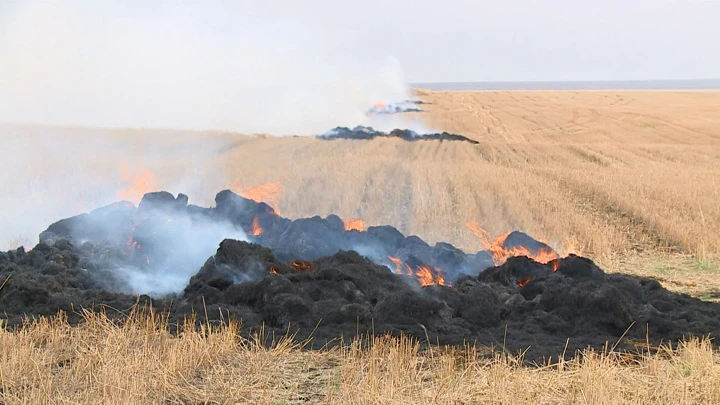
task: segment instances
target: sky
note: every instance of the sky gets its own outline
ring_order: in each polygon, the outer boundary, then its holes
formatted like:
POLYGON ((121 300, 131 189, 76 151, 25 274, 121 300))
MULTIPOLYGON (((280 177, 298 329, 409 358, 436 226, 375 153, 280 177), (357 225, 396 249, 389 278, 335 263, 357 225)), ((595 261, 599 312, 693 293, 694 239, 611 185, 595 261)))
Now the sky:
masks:
POLYGON ((0 122, 25 122, 103 126, 168 127, 190 129, 218 129, 277 134, 312 133, 338 125, 367 124, 364 113, 377 100, 391 101, 409 96, 407 82, 510 81, 650 80, 720 78, 720 0, 609 0, 598 2, 563 0, 484 1, 372 0, 341 2, 334 0, 210 0, 206 1, 72 0, 53 2, 38 0, 0 0, 0 122))
POLYGON ((409 82, 485 81, 552 81, 674 79, 720 78, 720 0, 608 0, 595 2, 571 0, 520 0, 498 1, 474 0, 435 0, 390 1, 366 0, 355 2, 320 1, 285 3, 278 14, 285 16, 296 15, 310 26, 323 25, 319 29, 364 57, 391 55, 399 60, 409 82))

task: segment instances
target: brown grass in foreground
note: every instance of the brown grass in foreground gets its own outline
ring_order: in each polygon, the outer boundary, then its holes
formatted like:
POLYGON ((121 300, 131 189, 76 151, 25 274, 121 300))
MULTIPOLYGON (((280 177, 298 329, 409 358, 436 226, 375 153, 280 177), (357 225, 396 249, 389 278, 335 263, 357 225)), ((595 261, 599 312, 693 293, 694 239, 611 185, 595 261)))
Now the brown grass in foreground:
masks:
POLYGON ((171 335, 163 318, 152 314, 133 314, 121 325, 114 324, 102 315, 86 313, 86 324, 72 328, 63 316, 35 321, 16 331, 0 330, 0 404, 84 403, 247 403, 270 404, 302 403, 369 404, 477 403, 550 404, 560 403, 631 404, 669 403, 676 404, 720 403, 720 359, 708 340, 693 340, 679 344, 676 350, 665 347, 652 354, 626 355, 585 351, 571 361, 539 366, 524 366, 520 356, 500 355, 488 358, 474 348, 422 348, 418 342, 407 338, 377 337, 361 341, 357 340, 344 347, 319 351, 307 351, 283 338, 270 348, 240 337, 235 323, 198 330, 188 327, 178 336, 171 335))

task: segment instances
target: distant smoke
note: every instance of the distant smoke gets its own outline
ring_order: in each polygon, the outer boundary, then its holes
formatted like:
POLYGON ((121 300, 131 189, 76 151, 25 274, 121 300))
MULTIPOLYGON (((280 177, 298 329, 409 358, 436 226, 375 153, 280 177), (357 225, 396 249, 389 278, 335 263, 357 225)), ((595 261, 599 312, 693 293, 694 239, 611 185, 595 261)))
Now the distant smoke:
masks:
POLYGON ((338 125, 364 124, 366 110, 378 100, 401 100, 409 97, 402 70, 395 59, 364 60, 357 58, 352 49, 342 48, 327 27, 287 16, 275 15, 257 2, 94 1, 76 0, 53 2, 10 0, 0 6, 0 122, 79 125, 85 126, 231 130, 244 133, 293 134, 316 134, 338 125))

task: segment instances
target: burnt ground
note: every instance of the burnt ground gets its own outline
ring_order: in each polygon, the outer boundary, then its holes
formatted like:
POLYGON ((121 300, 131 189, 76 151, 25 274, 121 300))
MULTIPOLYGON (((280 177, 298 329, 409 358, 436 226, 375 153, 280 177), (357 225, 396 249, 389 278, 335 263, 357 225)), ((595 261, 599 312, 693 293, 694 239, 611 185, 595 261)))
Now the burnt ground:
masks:
POLYGON ((478 144, 479 142, 458 134, 453 134, 445 132, 438 133, 420 134, 408 129, 395 129, 388 133, 376 130, 370 127, 361 126, 357 126, 351 129, 347 127, 337 127, 325 133, 317 136, 318 138, 328 140, 339 139, 362 140, 369 140, 380 137, 389 138, 398 138, 407 141, 435 140, 440 141, 461 141, 468 142, 472 144, 478 144))
MULTIPOLYGON (((252 202, 226 191, 216 197, 217 208, 208 209, 186 205, 188 200, 163 193, 148 194, 138 208, 120 203, 53 224, 29 253, 22 249, 0 253, 0 281, 8 279, 0 293, 0 310, 10 328, 20 324, 24 316, 53 315, 60 309, 68 312, 71 323, 83 321, 77 309, 106 306, 111 317, 128 310, 139 300, 167 313, 174 323, 195 312, 199 322, 218 322, 229 317, 242 319, 244 335, 263 326, 270 337, 296 331, 298 340, 312 335, 311 348, 318 348, 343 336, 348 339, 358 334, 405 333, 434 343, 494 345, 515 352, 529 348, 526 359, 556 356, 565 350, 569 357, 576 350, 590 346, 600 349, 621 340, 619 348, 632 348, 632 342, 649 340, 652 344, 694 336, 715 335, 720 332, 720 305, 667 291, 655 280, 605 273, 587 258, 572 256, 542 265, 524 257, 511 258, 501 266, 493 266, 481 252, 468 256, 449 245, 429 246, 416 237, 406 237, 390 227, 379 227, 363 232, 345 232, 334 218, 289 221, 274 215, 268 206, 252 202), (122 277, 118 276, 117 265, 144 261, 147 253, 154 259, 169 251, 157 247, 127 250, 126 231, 138 240, 143 236, 148 245, 173 242, 165 236, 153 241, 153 215, 165 217, 169 213, 200 218, 228 218, 239 223, 264 212, 266 228, 254 243, 225 239, 180 292, 154 298, 125 293, 122 277), (352 240, 377 241, 409 262, 433 263, 446 271, 449 286, 422 286, 416 278, 394 274, 391 266, 378 264, 378 260, 341 247, 349 245, 335 241, 334 230, 352 240), (285 244, 278 254, 272 246, 285 244)), ((514 238, 529 244, 532 239, 519 233, 514 238)), ((147 273, 162 271, 147 265, 147 273)))

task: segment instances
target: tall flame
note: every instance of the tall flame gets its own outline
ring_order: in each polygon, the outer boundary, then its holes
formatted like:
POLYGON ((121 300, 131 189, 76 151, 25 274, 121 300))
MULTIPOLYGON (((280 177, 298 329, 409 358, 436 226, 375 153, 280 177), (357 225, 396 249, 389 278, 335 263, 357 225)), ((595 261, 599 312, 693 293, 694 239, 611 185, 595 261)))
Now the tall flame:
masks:
POLYGON ((551 267, 553 271, 553 272, 557 272, 557 271, 559 267, 560 260, 558 259, 554 259, 548 263, 551 267))
POLYGON ((355 218, 344 219, 344 226, 346 231, 355 230, 360 231, 364 231, 365 229, 365 221, 361 219, 355 218))
POLYGON ((237 182, 233 184, 232 189, 238 194, 248 199, 258 202, 264 202, 273 207, 274 214, 279 216, 280 214, 277 208, 283 193, 282 183, 279 181, 270 183, 266 183, 253 186, 249 186, 244 188, 237 182))
POLYGON ((542 249, 534 253, 525 247, 519 246, 508 248, 504 247, 503 244, 511 232, 506 232, 498 236, 490 242, 489 232, 483 228, 477 223, 473 221, 467 221, 466 226, 480 241, 484 249, 490 252, 496 265, 503 264, 509 257, 525 256, 530 258, 537 262, 545 264, 558 258, 557 253, 552 250, 542 249))
POLYGON ((252 235, 254 236, 258 236, 262 234, 263 230, 259 223, 259 220, 257 216, 255 216, 252 223, 252 235))
POLYGON ((144 194, 152 191, 152 185, 154 174, 149 169, 145 169, 133 175, 127 163, 123 163, 121 170, 121 177, 124 182, 127 183, 127 187, 120 190, 117 195, 120 199, 131 201, 136 204, 140 202, 144 194))

